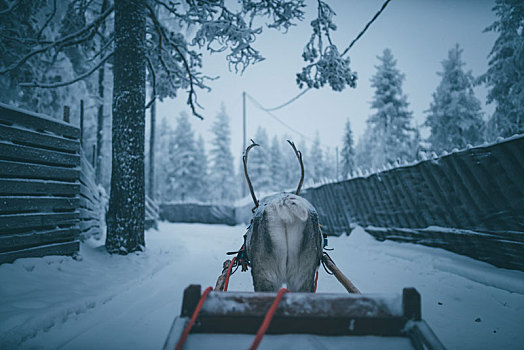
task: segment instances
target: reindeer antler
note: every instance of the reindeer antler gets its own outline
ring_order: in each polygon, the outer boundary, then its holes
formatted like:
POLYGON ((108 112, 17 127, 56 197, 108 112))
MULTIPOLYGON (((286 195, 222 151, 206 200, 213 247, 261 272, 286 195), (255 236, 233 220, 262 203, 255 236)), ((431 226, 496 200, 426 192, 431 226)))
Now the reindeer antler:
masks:
POLYGON ((247 164, 248 157, 248 153, 253 147, 258 146, 260 145, 256 143, 251 139, 249 140, 253 143, 247 147, 244 153, 243 158, 244 173, 247 181, 252 198, 254 202, 255 206, 252 210, 253 213, 257 207, 258 209, 259 203, 254 192, 254 190, 252 184, 248 175, 247 164))
POLYGON ((297 149, 293 141, 287 140, 287 141, 292 147, 299 161, 301 169, 301 177, 295 194, 298 195, 299 195, 304 179, 304 167, 302 157, 302 153, 298 150, 297 149))

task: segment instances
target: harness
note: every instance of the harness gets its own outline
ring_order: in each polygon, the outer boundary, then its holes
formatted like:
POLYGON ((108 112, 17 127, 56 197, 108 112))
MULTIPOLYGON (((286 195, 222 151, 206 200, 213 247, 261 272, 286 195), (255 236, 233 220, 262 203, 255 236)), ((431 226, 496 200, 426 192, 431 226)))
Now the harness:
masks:
MULTIPOLYGON (((244 242, 241 248, 237 251, 227 252, 228 255, 236 255, 231 261, 227 260, 224 264, 224 269, 227 266, 227 272, 225 278, 225 282, 223 291, 227 291, 230 276, 236 272, 239 266, 242 266, 241 271, 247 271, 250 264, 246 249, 246 245, 247 235, 252 225, 252 221, 243 236, 244 242), (228 267, 226 264, 229 262, 228 267)), ((338 269, 326 251, 332 251, 334 248, 328 248, 328 239, 327 234, 323 233, 319 223, 319 229, 322 235, 323 251, 321 262, 324 268, 329 275, 335 275, 340 282, 346 287, 350 293, 360 293, 357 288, 353 286, 348 279, 345 285, 341 280, 340 274, 345 278, 342 273, 338 269), (353 289, 347 287, 348 282, 353 289)), ((256 350, 262 340, 282 298, 285 293, 290 291, 285 288, 280 288, 271 306, 267 312, 261 325, 249 349, 256 350)), ((190 332, 207 297, 213 288, 209 286, 203 293, 189 322, 183 332, 175 348, 177 350, 181 350, 190 332)), ((316 293, 318 277, 318 269, 314 281, 314 290, 316 293)))

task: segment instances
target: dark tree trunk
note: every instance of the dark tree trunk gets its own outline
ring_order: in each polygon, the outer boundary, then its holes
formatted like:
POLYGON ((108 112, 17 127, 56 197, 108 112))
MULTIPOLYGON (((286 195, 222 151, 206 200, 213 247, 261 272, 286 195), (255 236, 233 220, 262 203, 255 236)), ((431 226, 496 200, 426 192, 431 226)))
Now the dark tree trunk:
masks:
POLYGON ((144 0, 129 0, 127 1, 115 1, 115 38, 114 61, 113 121, 112 134, 113 138, 111 188, 107 221, 107 228, 106 249, 111 253, 126 254, 133 251, 142 250, 145 244, 144 237, 145 205, 144 160, 145 130, 145 26, 146 22, 144 0))
MULTIPOLYGON (((100 184, 102 179, 102 159, 103 137, 104 115, 104 86, 105 64, 103 64, 98 72, 98 92, 100 100, 100 104, 98 109, 97 120, 96 148, 95 172, 95 176, 96 184, 100 184)), ((105 12, 107 8, 107 0, 104 0, 101 9, 101 13, 105 12)), ((101 26, 101 31, 105 36, 105 22, 103 22, 101 26)), ((105 43, 102 39, 101 45, 102 47, 105 43)))
POLYGON ((103 136, 104 114, 104 79, 105 69, 103 64, 98 73, 99 75, 98 84, 98 91, 100 100, 100 104, 98 109, 97 120, 96 148, 95 178, 97 184, 101 183, 102 171, 102 158, 103 136))
MULTIPOLYGON (((153 101, 151 105, 150 116, 151 118, 150 123, 151 123, 150 127, 149 162, 148 187, 148 196, 152 199, 156 198, 155 197, 155 156, 156 120, 156 101, 153 101)), ((152 90, 155 91, 155 89, 152 90)))

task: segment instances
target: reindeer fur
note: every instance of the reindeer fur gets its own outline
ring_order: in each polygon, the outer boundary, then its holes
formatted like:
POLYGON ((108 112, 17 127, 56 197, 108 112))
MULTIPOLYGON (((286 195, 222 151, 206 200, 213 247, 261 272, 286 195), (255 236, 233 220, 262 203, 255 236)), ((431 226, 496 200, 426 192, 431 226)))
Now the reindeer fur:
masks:
POLYGON ((251 263, 251 270, 255 291, 276 291, 285 284, 291 292, 313 292, 315 275, 320 263, 322 252, 322 236, 318 223, 318 215, 314 207, 305 199, 297 195, 282 193, 269 197, 261 202, 254 214, 253 222, 247 236, 246 245, 247 253, 251 263))

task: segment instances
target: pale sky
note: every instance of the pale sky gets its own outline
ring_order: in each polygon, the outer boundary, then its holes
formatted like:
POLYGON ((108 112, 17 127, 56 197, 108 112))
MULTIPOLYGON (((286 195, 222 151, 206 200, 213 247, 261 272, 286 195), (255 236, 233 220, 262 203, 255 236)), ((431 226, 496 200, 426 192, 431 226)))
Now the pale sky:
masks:
MULTIPOLYGON (((467 70, 472 70, 474 77, 484 73, 488 66, 488 55, 496 38, 494 32, 483 33, 484 29, 496 19, 491 9, 494 1, 476 0, 393 0, 348 54, 351 60, 350 68, 358 73, 357 87, 334 93, 328 86, 318 90, 312 90, 290 105, 273 113, 281 120, 312 140, 318 131, 322 144, 334 151, 335 147, 341 148, 345 121, 349 117, 356 140, 364 132, 367 117, 374 112, 369 108, 374 92, 370 85, 370 78, 376 72, 377 58, 385 48, 390 48, 397 61, 397 68, 406 75, 402 90, 407 96, 416 123, 422 124, 440 78, 436 73, 442 70, 441 61, 446 58, 449 50, 457 43, 461 46, 467 70)), ((193 116, 192 124, 197 134, 202 134, 207 141, 212 137, 210 130, 214 119, 223 101, 230 117, 232 133, 232 152, 237 162, 242 152, 242 92, 246 91, 266 107, 280 105, 300 92, 294 78, 304 65, 301 53, 311 34, 310 22, 316 11, 315 1, 308 1, 305 20, 284 34, 266 28, 254 45, 267 60, 250 67, 241 75, 229 71, 223 54, 204 55, 204 70, 207 75, 221 77, 217 80, 210 82, 212 92, 198 91, 198 101, 205 109, 200 111, 205 118, 202 122, 193 116)), ((383 0, 332 0, 328 2, 336 13, 335 22, 339 28, 332 37, 340 50, 344 50, 382 5, 383 0)), ((248 99, 247 104, 247 138, 253 138, 258 126, 265 127, 271 139, 275 134, 283 139, 285 133, 299 143, 304 140, 308 148, 312 145, 308 140, 286 128, 266 113, 259 110, 248 99)), ((184 110, 191 113, 185 102, 188 96, 181 90, 177 99, 164 101, 158 105, 158 118, 168 117, 173 123, 177 115, 184 110)), ((486 89, 478 86, 475 90, 476 95, 481 101, 487 117, 493 110, 493 105, 485 105, 486 89)), ((427 136, 427 130, 423 131, 423 136, 427 136)))

